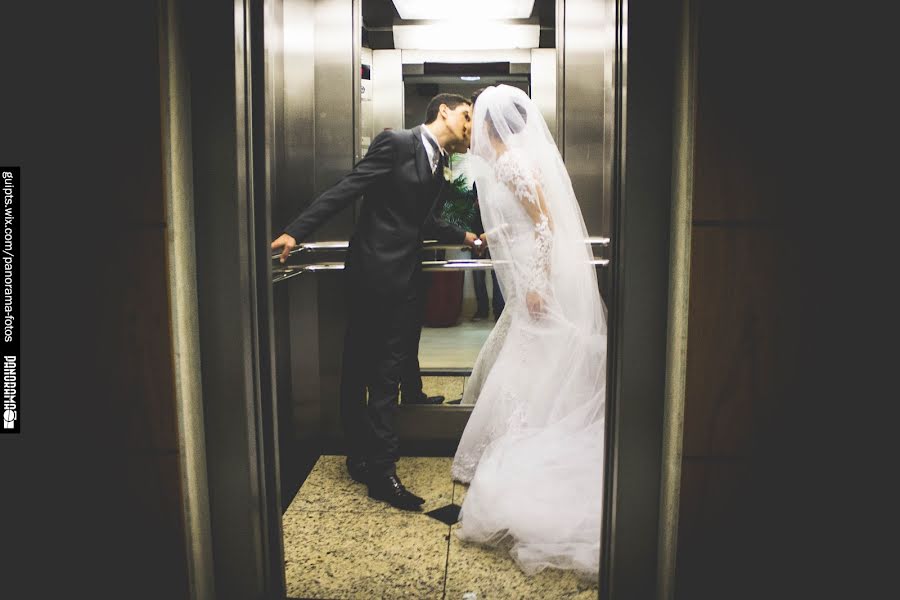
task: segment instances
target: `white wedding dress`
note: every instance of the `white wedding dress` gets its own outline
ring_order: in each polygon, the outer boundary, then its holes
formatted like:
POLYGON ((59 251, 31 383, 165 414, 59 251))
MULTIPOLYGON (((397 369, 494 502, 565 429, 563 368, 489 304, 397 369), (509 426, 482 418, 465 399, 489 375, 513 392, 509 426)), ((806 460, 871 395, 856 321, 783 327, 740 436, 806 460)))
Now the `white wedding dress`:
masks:
POLYGON ((507 547, 522 571, 530 575, 547 567, 571 569, 589 577, 597 577, 601 536, 606 364, 606 314, 599 292, 586 228, 561 157, 539 112, 523 91, 508 86, 488 87, 477 99, 474 114, 472 154, 469 167, 474 176, 488 241, 506 306, 478 357, 462 402, 475 405, 454 458, 452 472, 455 480, 469 484, 460 515, 459 539, 507 547))

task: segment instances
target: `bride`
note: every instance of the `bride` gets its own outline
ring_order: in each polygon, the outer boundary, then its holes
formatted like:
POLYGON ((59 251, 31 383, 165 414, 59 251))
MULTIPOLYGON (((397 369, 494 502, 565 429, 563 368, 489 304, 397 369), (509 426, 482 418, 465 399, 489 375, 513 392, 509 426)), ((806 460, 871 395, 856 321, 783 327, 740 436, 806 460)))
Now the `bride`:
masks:
POLYGON ((565 165, 534 102, 520 89, 502 85, 485 89, 476 99, 473 118, 472 151, 468 167, 476 182, 487 240, 506 306, 477 359, 462 402, 475 405, 453 461, 453 479, 470 484, 460 512, 459 539, 505 547, 524 572, 531 575, 547 567, 573 570, 595 579, 599 569, 604 433, 607 330, 605 308, 599 294, 587 232, 565 165))

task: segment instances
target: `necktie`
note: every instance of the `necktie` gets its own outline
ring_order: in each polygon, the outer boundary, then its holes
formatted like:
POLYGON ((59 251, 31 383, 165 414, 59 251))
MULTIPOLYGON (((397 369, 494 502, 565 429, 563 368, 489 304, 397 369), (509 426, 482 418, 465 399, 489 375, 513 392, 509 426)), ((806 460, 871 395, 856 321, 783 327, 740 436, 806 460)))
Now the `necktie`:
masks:
POLYGON ((443 177, 444 168, 447 166, 446 157, 445 153, 440 152, 438 162, 434 172, 435 177, 443 177))
POLYGON ((437 143, 429 136, 427 134, 425 137, 427 141, 431 146, 433 150, 433 157, 437 158, 437 166, 434 166, 434 159, 430 159, 433 167, 432 170, 433 174, 437 173, 438 169, 442 169, 441 162, 443 159, 443 154, 437 143))

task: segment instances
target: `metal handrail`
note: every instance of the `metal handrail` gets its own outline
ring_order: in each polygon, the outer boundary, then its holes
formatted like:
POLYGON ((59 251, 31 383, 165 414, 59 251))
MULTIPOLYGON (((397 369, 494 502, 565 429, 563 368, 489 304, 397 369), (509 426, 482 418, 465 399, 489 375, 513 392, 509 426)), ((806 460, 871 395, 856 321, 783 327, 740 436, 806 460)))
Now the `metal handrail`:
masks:
MULTIPOLYGON (((311 242, 298 244, 288 255, 307 252, 340 251, 348 249, 349 245, 349 241, 326 241, 322 242, 311 242)), ((425 240, 423 243, 423 250, 468 250, 470 247, 463 244, 443 244, 436 240, 425 240)), ((604 247, 610 246, 610 238, 606 237, 589 237, 584 241, 589 244, 604 247)), ((281 253, 272 255, 272 260, 280 259, 281 253)))
MULTIPOLYGON (((495 264, 503 264, 510 261, 497 261, 490 259, 458 259, 450 260, 422 261, 423 271, 445 271, 492 270, 495 264)), ((273 284, 296 276, 301 274, 310 272, 344 270, 344 262, 323 262, 273 268, 273 274, 277 274, 273 279, 273 284)), ((609 259, 595 257, 589 263, 596 266, 606 267, 610 263, 609 259)))

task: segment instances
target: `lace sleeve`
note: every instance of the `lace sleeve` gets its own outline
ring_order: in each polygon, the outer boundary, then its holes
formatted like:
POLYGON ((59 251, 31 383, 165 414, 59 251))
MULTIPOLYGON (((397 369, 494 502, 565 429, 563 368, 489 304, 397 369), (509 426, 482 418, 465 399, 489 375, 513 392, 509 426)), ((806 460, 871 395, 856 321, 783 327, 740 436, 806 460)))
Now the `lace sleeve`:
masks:
POLYGON ((552 233, 549 224, 549 220, 546 214, 542 213, 539 222, 535 224, 535 250, 530 268, 528 272, 528 289, 544 294, 549 291, 550 261, 552 246, 552 233))
POLYGON ((534 224, 535 246, 531 261, 527 268, 527 290, 539 292, 543 296, 549 289, 550 264, 553 226, 540 183, 541 177, 539 168, 525 166, 522 160, 517 160, 508 152, 497 163, 498 178, 512 190, 534 224))

